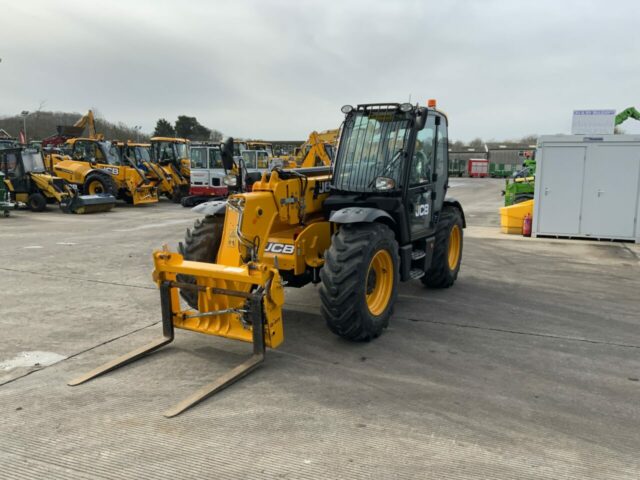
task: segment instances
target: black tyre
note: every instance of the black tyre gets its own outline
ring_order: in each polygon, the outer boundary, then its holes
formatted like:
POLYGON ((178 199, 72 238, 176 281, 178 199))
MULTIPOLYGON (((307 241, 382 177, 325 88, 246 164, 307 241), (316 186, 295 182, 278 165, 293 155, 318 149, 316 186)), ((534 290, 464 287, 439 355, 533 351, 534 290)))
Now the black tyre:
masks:
POLYGON ((399 261, 398 246, 393 232, 385 225, 377 223, 369 224, 358 223, 341 226, 338 232, 333 236, 331 245, 325 254, 325 264, 320 273, 321 281, 320 296, 322 303, 322 314, 330 330, 341 337, 353 341, 367 341, 379 336, 388 324, 397 295, 397 287, 399 279, 399 261))
POLYGON ((445 205, 440 214, 436 232, 436 241, 431 266, 425 273, 421 280, 423 284, 431 288, 447 288, 454 284, 457 278, 461 264, 463 243, 463 227, 462 214, 459 209, 452 206, 445 205))
POLYGON ((127 191, 125 191, 121 193, 120 198, 122 198, 127 204, 131 205, 134 203, 133 196, 127 191))
MULTIPOLYGON (((224 217, 220 216, 208 216, 201 219, 197 220, 192 228, 187 230, 184 242, 180 242, 178 248, 179 252, 186 260, 210 263, 215 263, 217 255, 221 242, 224 223, 224 217)), ((198 292, 185 289, 180 289, 180 293, 183 299, 194 309, 198 309, 198 292)), ((195 284, 195 277, 188 275, 177 275, 177 282, 195 284)))
POLYGON ((173 192, 171 195, 171 200, 175 203, 181 203, 182 198, 183 198, 188 195, 188 191, 189 187, 187 186, 179 186, 175 188, 174 188, 173 192))
POLYGON ((37 212, 41 212, 46 209, 47 201, 44 195, 40 193, 31 193, 28 198, 28 205, 31 211, 37 212))
POLYGON ((117 186, 113 178, 109 174, 97 172, 91 172, 86 178, 83 187, 83 192, 88 195, 101 194, 110 194, 117 197, 117 186))

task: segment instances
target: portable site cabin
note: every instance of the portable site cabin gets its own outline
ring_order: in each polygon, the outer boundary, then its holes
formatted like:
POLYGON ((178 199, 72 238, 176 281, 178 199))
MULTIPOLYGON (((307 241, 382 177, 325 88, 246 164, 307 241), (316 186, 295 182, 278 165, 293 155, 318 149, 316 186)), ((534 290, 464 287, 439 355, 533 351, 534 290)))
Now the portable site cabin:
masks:
POLYGON ((638 220, 638 211, 640 204, 640 135, 563 135, 557 136, 541 136, 538 141, 534 210, 532 236, 547 236, 623 240, 640 242, 640 227, 638 220))

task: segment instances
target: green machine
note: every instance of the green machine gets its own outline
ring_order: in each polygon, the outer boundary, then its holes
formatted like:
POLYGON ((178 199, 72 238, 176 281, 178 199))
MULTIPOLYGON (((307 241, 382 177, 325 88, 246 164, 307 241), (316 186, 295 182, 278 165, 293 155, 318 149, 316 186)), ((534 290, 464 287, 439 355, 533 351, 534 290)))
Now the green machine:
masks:
POLYGON ((10 209, 15 208, 15 204, 11 202, 9 192, 7 187, 4 181, 4 173, 0 171, 0 210, 2 210, 5 217, 10 217, 10 209))
POLYGON ((508 206, 532 199, 534 198, 535 178, 536 165, 535 156, 535 150, 529 156, 525 153, 525 158, 522 169, 514 173, 511 178, 507 178, 505 182, 505 190, 502 192, 505 198, 505 206, 508 206))
POLYGON ((615 126, 619 125, 625 121, 630 118, 640 121, 640 111, 633 107, 629 107, 624 110, 615 116, 615 126))

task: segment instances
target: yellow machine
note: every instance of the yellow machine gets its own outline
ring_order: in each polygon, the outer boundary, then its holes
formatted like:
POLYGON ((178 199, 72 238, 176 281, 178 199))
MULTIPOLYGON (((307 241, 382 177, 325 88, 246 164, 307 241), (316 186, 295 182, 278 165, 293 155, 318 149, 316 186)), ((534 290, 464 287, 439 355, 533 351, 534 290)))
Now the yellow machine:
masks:
POLYGON ((0 171, 4 174, 3 179, 14 201, 26 204, 32 211, 39 212, 44 211, 48 203, 58 203, 61 209, 66 213, 93 213, 111 210, 115 204, 115 198, 111 195, 106 194, 96 195, 80 195, 77 190, 61 178, 46 173, 40 152, 27 150, 20 148, 0 149, 0 171))
POLYGON ((246 375, 263 361, 266 347, 277 348, 283 341, 284 286, 296 287, 319 282, 323 316, 331 332, 351 341, 367 341, 379 336, 388 325, 401 281, 420 280, 426 287, 441 288, 452 286, 458 276, 462 254, 464 215, 460 202, 445 198, 448 181, 447 117, 430 102, 430 108, 403 104, 372 104, 343 107, 345 121, 333 167, 275 169, 263 173, 250 192, 243 191, 243 176, 233 159, 233 139, 228 139, 223 148, 224 168, 235 173, 224 178, 227 184, 241 191, 220 202, 209 202, 196 207, 205 217, 195 223, 176 253, 166 248, 153 254, 154 266, 153 278, 160 290, 163 327, 163 337, 70 382, 74 386, 132 361, 172 341, 175 327, 253 343, 253 356, 227 374, 203 388, 165 413, 169 417, 174 416, 246 375))
POLYGON ((190 141, 185 139, 166 137, 151 137, 152 160, 162 171, 162 173, 149 170, 150 175, 157 179, 161 187, 161 194, 163 194, 176 203, 180 203, 182 198, 189 194, 190 182, 190 172, 191 164, 189 152, 190 141))
POLYGON ((134 162, 138 168, 144 171, 146 177, 154 183, 158 191, 158 195, 168 192, 172 192, 174 187, 174 183, 172 178, 169 173, 165 171, 162 167, 153 161, 152 146, 150 143, 126 142, 119 142, 115 142, 122 158, 126 158, 130 162, 134 162))
POLYGON ((319 133, 314 131, 310 134, 308 140, 303 144, 295 149, 293 155, 286 160, 295 167, 310 167, 326 165, 327 166, 331 164, 337 139, 338 129, 324 131, 319 133))
POLYGON ((106 193, 136 205, 158 202, 158 194, 156 184, 146 177, 145 172, 127 157, 121 157, 116 144, 94 138, 73 138, 65 141, 65 148, 70 151, 70 156, 51 152, 47 152, 43 155, 47 170, 75 185, 86 194, 95 194, 106 193))

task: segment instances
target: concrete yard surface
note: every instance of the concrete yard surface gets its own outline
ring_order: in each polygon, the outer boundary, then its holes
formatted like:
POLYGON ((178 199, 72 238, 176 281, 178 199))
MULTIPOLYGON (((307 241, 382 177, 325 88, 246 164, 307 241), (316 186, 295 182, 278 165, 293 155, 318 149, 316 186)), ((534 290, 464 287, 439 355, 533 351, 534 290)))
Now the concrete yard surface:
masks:
POLYGON ((286 290, 284 345, 267 353, 266 363, 243 380, 173 419, 162 417, 162 412, 247 358, 251 345, 179 330, 173 343, 137 362, 76 387, 66 386, 69 380, 161 335, 159 294, 151 278, 151 252, 165 244, 174 249, 198 214, 167 201, 141 207, 119 206, 111 212, 92 215, 66 215, 51 207, 46 213, 14 212, 9 219, 0 218, 0 478, 97 478, 468 479, 640 479, 640 301, 640 248, 633 244, 522 238, 498 234, 501 180, 452 178, 450 194, 462 202, 467 218, 462 269, 457 283, 448 290, 427 290, 418 281, 402 284, 391 325, 380 338, 368 343, 348 343, 329 332, 320 314, 317 286, 286 290))

